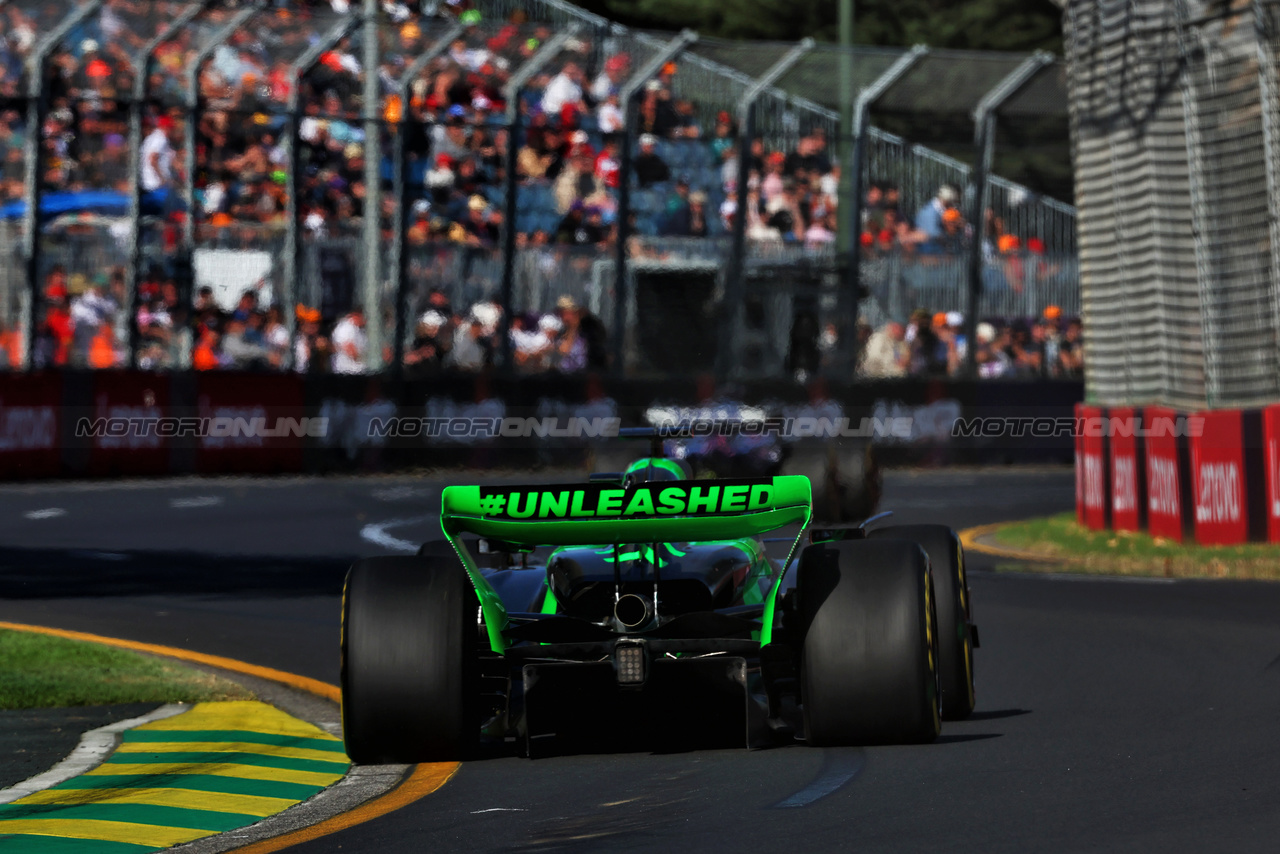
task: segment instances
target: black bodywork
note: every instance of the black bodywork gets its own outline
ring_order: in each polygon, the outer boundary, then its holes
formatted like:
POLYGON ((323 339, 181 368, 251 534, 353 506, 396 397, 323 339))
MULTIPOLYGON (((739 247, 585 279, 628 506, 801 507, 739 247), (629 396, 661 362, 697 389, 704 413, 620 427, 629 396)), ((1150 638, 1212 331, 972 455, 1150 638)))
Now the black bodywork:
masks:
MULTIPOLYGON (((478 549, 489 558, 485 576, 507 606, 510 625, 505 634, 512 645, 492 665, 508 679, 507 708, 494 707, 490 734, 525 735, 531 755, 550 739, 576 744, 619 735, 669 743, 673 734, 697 744, 758 745, 787 730, 776 689, 787 680, 789 667, 763 664, 760 639, 765 597, 781 573, 784 558, 768 557, 765 542, 749 538, 731 541, 557 548, 540 560, 537 553, 506 552, 487 542, 478 549), (639 676, 624 663, 639 660, 639 676)), ((769 657, 791 661, 785 650, 786 595, 782 596, 769 657)))

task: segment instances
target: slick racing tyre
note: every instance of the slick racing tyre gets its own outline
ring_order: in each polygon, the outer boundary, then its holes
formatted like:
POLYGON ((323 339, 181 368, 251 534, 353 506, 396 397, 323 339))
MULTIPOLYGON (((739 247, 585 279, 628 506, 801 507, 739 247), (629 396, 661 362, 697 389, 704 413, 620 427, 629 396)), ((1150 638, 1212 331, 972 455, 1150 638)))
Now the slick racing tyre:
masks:
POLYGON ((813 545, 803 551, 798 570, 797 589, 803 636, 800 659, 802 702, 807 742, 818 746, 930 742, 938 736, 941 724, 938 700, 936 636, 932 585, 927 557, 919 546, 906 542, 857 540, 813 545))
POLYGON ((357 561, 348 573, 343 598, 341 652, 342 718, 346 753, 359 764, 410 763, 459 759, 470 755, 478 742, 480 727, 478 676, 478 600, 470 580, 456 557, 380 557, 357 561))
POLYGON ((945 525, 904 525, 874 529, 868 533, 868 538, 876 540, 889 539, 908 540, 919 544, 929 556, 936 594, 939 640, 939 675, 944 720, 957 720, 967 718, 974 709, 975 701, 973 656, 974 645, 971 630, 971 609, 965 574, 963 548, 955 532, 945 525))

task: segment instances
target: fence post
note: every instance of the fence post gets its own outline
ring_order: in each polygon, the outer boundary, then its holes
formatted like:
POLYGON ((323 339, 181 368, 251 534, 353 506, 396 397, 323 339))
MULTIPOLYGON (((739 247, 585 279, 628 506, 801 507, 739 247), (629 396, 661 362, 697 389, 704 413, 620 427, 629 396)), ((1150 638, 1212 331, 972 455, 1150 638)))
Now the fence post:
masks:
POLYGON ((199 82, 200 70, 220 45, 229 38, 248 20, 265 7, 262 0, 258 1, 236 13, 231 19, 212 35, 209 42, 198 51, 187 71, 185 125, 184 132, 187 143, 184 154, 184 202, 186 207, 183 242, 184 251, 190 254, 195 250, 195 186, 197 166, 196 159, 196 114, 199 108, 199 82))
POLYGON ((510 326, 513 297, 516 236, 517 193, 519 184, 516 170, 520 116, 519 101, 522 90, 531 78, 563 49, 564 44, 576 35, 580 28, 578 24, 572 24, 540 47, 515 73, 504 88, 506 107, 504 119, 508 132, 508 148, 506 160, 506 191, 503 238, 503 266, 501 286, 502 309, 499 328, 502 368, 510 370, 514 364, 510 336, 510 326))
POLYGON ((367 347, 365 361, 366 373, 379 373, 383 367, 382 345, 384 334, 380 297, 382 279, 380 243, 381 239, 381 204, 382 192, 381 169, 383 150, 379 109, 380 97, 378 26, 379 0, 364 0, 363 23, 363 63, 364 81, 363 94, 364 172, 365 197, 362 224, 362 244, 365 252, 362 285, 367 347))
POLYGON ((399 377, 403 369, 404 343, 408 333, 406 309, 408 289, 408 255, 405 249, 406 232, 409 226, 409 186, 407 172, 407 150, 405 144, 405 135, 408 124, 410 96, 413 81, 427 65, 447 51, 452 42, 465 31, 465 26, 457 21, 435 39, 431 46, 408 65, 396 83, 396 93, 401 105, 393 146, 394 169, 393 190, 396 201, 396 221, 392 239, 390 269, 396 285, 395 322, 392 372, 399 377))
POLYGON ((360 18, 346 18, 330 29, 295 60, 287 72, 290 86, 286 132, 283 136, 289 158, 286 182, 285 248, 282 260, 283 268, 277 286, 273 288, 273 300, 282 306, 282 317, 292 343, 296 329, 296 318, 292 306, 294 295, 300 293, 298 278, 301 270, 303 249, 300 234, 300 212, 298 201, 299 173, 301 164, 299 135, 301 120, 301 87, 305 77, 319 61, 322 55, 357 27, 360 18))
MULTIPOLYGON (((142 248, 141 173, 143 165, 141 155, 143 111, 147 97, 150 68, 156 50, 210 6, 214 0, 202 0, 197 4, 186 8, 147 43, 131 60, 135 74, 132 96, 129 104, 130 238, 130 264, 126 295, 127 305, 121 308, 128 311, 128 363, 131 368, 137 368, 137 338, 138 285, 142 263, 142 248)), ((193 145, 192 139, 186 139, 187 146, 193 145)))
POLYGON ((977 312, 982 288, 983 256, 983 230, 988 188, 988 179, 994 153, 997 112, 1002 105, 1025 86, 1045 67, 1053 63, 1053 55, 1043 51, 1039 51, 1022 63, 982 97, 973 112, 975 127, 975 162, 972 174, 972 206, 969 220, 973 233, 968 255, 968 299, 966 311, 966 375, 972 378, 977 376, 976 347, 977 312))
POLYGON ((25 175, 24 200, 24 252, 29 291, 28 304, 22 320, 25 344, 23 369, 30 369, 34 364, 37 315, 40 303, 39 258, 42 246, 39 237, 40 213, 43 191, 41 135, 48 108, 48 94, 45 78, 47 58, 72 30, 99 10, 105 0, 91 0, 64 19, 36 45, 28 60, 27 115, 27 133, 24 150, 25 175))
POLYGON ((761 93, 772 86, 806 54, 813 49, 815 43, 812 38, 805 38, 785 54, 744 92, 737 105, 737 116, 739 129, 737 182, 735 190, 737 209, 733 224, 731 252, 720 319, 717 375, 722 379, 727 377, 738 360, 733 329, 740 312, 745 293, 746 247, 746 230, 750 150, 754 129, 756 104, 761 93))
POLYGON ((633 159, 632 138, 634 133, 635 99, 642 87, 668 62, 676 58, 698 39, 698 33, 686 29, 656 50, 653 56, 626 81, 619 94, 624 117, 619 160, 620 181, 615 252, 613 358, 613 371, 621 376, 625 368, 625 335, 627 306, 629 293, 627 274, 627 244, 630 238, 631 197, 630 190, 633 159))
POLYGON ((867 143, 870 127, 870 110, 888 89, 908 73, 930 51, 927 46, 917 45, 897 60, 874 81, 860 92, 854 104, 852 133, 853 137, 849 166, 850 198, 840 203, 849 205, 848 229, 850 250, 845 287, 839 289, 837 300, 837 356, 834 367, 852 377, 856 369, 854 344, 858 309, 862 287, 861 266, 861 222, 865 190, 862 173, 867 160, 867 143))

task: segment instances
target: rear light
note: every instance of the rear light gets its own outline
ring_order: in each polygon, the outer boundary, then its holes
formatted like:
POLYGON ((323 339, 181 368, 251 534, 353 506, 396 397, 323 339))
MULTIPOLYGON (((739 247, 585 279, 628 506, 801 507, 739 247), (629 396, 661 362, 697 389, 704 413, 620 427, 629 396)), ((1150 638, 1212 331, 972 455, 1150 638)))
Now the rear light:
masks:
POLYGON ((646 678, 646 664, 644 647, 636 644, 620 644, 615 649, 615 665, 618 683, 622 685, 639 685, 644 683, 646 678))

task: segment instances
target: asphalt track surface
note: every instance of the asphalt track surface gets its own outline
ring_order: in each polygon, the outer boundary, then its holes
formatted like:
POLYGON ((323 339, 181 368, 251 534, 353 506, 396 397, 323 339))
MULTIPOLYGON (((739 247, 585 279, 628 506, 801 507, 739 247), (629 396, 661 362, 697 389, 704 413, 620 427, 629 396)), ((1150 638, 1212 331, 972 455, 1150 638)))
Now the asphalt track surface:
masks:
MULTIPOLYGON (((926 746, 819 750, 797 745, 773 749, 577 755, 534 760, 513 757, 468 763, 436 793, 382 818, 291 849, 306 854, 361 851, 983 851, 1271 851, 1280 834, 1280 586, 1257 583, 1088 580, 1002 572, 1002 560, 970 555, 971 589, 983 647, 977 652, 978 710, 968 722, 946 723, 940 741, 926 746)), ((400 478, 342 479, 0 487, 0 618, 191 648, 336 682, 340 581, 353 556, 393 553, 396 543, 436 537, 439 482, 400 478)), ((961 527, 1070 509, 1074 482, 1070 470, 889 473, 884 504, 903 522, 938 521, 961 527)))

